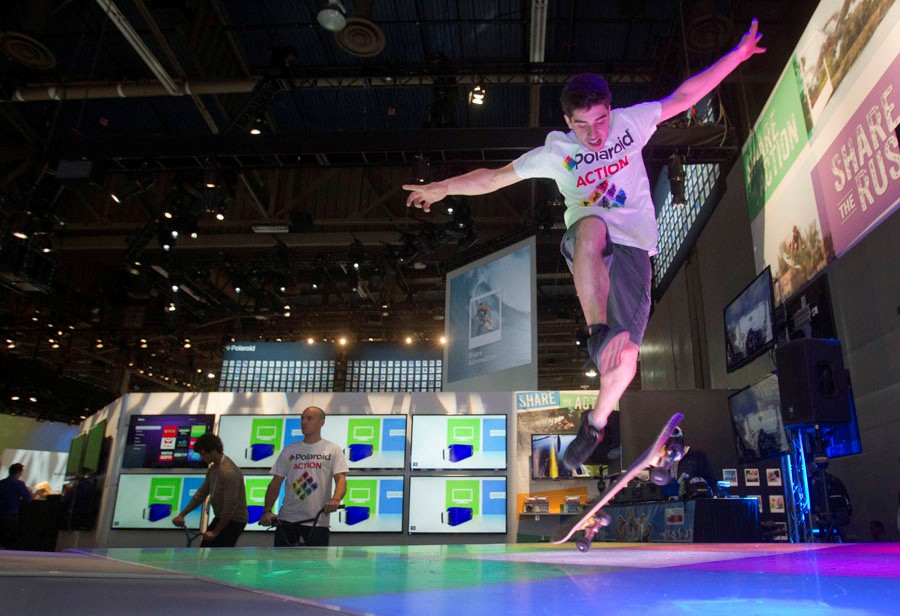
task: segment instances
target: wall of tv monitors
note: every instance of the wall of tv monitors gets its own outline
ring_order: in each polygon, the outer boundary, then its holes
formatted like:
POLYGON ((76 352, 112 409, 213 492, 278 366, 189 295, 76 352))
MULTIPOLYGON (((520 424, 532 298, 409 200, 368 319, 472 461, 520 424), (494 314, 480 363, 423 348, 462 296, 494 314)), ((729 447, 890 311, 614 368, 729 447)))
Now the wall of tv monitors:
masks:
MULTIPOLYGON (((330 515, 330 528, 334 533, 507 533, 507 477, 490 474, 507 469, 507 415, 414 415, 328 414, 321 436, 342 446, 350 467, 343 509, 330 515), (466 471, 454 476, 435 476, 431 472, 466 471)), ((226 455, 244 470, 247 503, 250 516, 247 531, 268 530, 258 525, 271 476, 266 473, 284 447, 303 440, 300 415, 221 415, 215 427, 213 414, 131 415, 124 450, 112 524, 112 529, 173 530, 172 519, 185 507, 204 480, 203 464, 191 449, 198 436, 213 429, 222 439, 226 455), (136 469, 169 469, 181 472, 146 473, 136 469)), ((199 507, 185 519, 189 528, 200 526, 199 507)), ((274 510, 279 510, 284 489, 274 510)))

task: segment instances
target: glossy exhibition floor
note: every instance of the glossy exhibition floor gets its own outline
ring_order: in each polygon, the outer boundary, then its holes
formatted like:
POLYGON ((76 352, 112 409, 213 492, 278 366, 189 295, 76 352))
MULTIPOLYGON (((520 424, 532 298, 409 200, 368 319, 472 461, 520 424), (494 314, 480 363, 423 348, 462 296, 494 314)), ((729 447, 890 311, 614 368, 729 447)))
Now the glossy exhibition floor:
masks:
POLYGON ((732 616, 751 614, 900 614, 900 544, 622 544, 603 543, 583 555, 570 544, 560 547, 543 544, 381 547, 187 549, 114 549, 52 554, 0 552, 0 590, 5 614, 61 613, 65 614, 152 613, 189 614, 418 614, 433 616, 535 614, 566 615, 631 614, 710 614, 732 616))

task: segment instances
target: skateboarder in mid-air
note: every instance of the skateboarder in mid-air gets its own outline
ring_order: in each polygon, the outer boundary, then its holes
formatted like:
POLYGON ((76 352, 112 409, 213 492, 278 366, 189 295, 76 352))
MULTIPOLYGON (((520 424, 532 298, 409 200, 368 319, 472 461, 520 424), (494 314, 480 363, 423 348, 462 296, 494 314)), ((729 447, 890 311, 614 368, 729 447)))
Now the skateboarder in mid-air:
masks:
POLYGON ((605 80, 593 74, 576 75, 566 84, 560 100, 568 132, 551 131, 543 146, 533 149, 501 169, 477 169, 466 174, 423 185, 403 185, 408 192, 407 205, 426 210, 449 195, 477 195, 489 193, 528 178, 544 177, 554 179, 566 203, 565 221, 567 228, 560 249, 568 262, 589 331, 588 352, 600 371, 600 389, 596 408, 583 414, 580 429, 561 462, 570 469, 581 465, 602 439, 607 419, 636 373, 639 349, 650 313, 651 266, 650 257, 657 253, 658 231, 649 183, 640 152, 660 123, 690 109, 747 59, 766 50, 758 46, 760 36, 755 18, 737 46, 702 72, 689 78, 664 99, 613 110, 612 95, 605 80))

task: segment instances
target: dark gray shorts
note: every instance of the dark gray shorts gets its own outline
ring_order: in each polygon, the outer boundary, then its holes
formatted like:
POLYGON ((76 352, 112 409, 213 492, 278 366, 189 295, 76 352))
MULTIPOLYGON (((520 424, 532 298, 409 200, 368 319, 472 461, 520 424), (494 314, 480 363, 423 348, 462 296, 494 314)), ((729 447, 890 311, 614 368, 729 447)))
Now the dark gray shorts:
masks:
MULTIPOLYGON (((607 229, 607 250, 603 258, 609 273, 610 286, 607 310, 608 326, 612 332, 627 330, 632 341, 640 347, 649 318, 651 305, 650 293, 652 276, 652 269, 648 251, 638 248, 612 243, 607 229)), ((560 249, 567 262, 569 269, 573 271, 573 258, 578 227, 582 218, 568 228, 561 242, 560 249)))

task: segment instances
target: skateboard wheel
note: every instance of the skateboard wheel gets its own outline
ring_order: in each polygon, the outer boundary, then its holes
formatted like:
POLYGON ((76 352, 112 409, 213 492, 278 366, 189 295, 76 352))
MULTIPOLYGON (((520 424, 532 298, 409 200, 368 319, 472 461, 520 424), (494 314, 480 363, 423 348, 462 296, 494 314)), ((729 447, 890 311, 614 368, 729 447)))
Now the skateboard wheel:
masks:
POLYGON ((674 463, 679 461, 683 456, 683 447, 679 444, 670 444, 667 448, 666 452, 666 456, 670 463, 674 463))
POLYGON ((577 549, 581 552, 588 552, 591 547, 590 541, 584 538, 579 538, 581 539, 576 540, 576 545, 577 549))
POLYGON ((669 472, 665 469, 656 467, 650 468, 650 478, 652 482, 656 485, 661 486, 667 485, 670 481, 671 478, 669 472))
POLYGON ((605 512, 599 512, 596 517, 597 517, 597 525, 601 527, 605 527, 610 525, 612 521, 611 516, 605 512))

